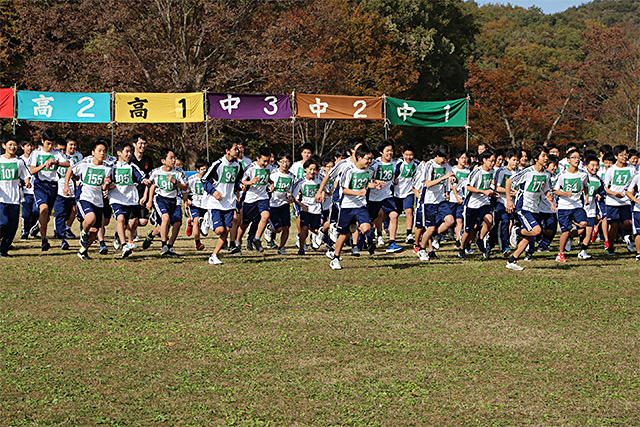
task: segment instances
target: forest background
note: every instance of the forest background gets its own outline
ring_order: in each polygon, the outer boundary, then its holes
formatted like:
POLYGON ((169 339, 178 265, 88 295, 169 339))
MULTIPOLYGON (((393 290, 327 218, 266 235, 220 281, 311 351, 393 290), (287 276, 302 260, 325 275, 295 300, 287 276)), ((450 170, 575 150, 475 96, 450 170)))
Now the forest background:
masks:
MULTIPOLYGON (((592 148, 604 143, 636 146, 636 117, 640 96, 640 2, 598 0, 548 16, 541 9, 494 5, 479 6, 473 1, 382 0, 258 1, 155 0, 147 2, 99 1, 25 1, 3 0, 0 4, 0 87, 17 86, 18 90, 85 92, 186 92, 201 91, 253 93, 310 93, 378 96, 384 94, 405 99, 435 101, 470 96, 469 148, 483 142, 495 147, 531 147, 536 143, 576 141, 592 148)), ((363 136, 375 143, 384 137, 383 122, 302 119, 298 120, 247 121, 209 120, 209 136, 213 156, 219 154, 218 141, 229 135, 243 137, 250 149, 268 143, 276 150, 290 148, 293 137, 297 145, 310 141, 321 155, 330 153, 351 137, 363 136)), ((116 142, 141 132, 149 137, 152 152, 169 145, 191 166, 205 151, 205 123, 190 124, 118 124, 113 131, 116 142)), ((388 135, 401 144, 413 143, 420 151, 430 143, 447 143, 460 149, 465 146, 466 130, 391 126, 388 135)), ((79 135, 82 151, 96 135, 110 136, 112 131, 104 125, 54 123, 59 132, 79 135)), ((21 121, 16 132, 20 138, 36 137, 51 124, 21 121)), ((0 125, 4 133, 12 130, 11 120, 2 119, 0 125)))

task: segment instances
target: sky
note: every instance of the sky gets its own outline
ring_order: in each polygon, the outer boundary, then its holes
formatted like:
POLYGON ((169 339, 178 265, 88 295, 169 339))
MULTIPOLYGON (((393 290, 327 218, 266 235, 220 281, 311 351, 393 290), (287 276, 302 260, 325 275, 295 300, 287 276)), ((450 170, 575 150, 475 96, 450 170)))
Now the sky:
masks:
POLYGON ((586 3, 589 3, 590 0, 475 0, 479 6, 489 3, 496 4, 505 4, 509 3, 513 6, 520 6, 527 9, 532 6, 536 6, 542 9, 545 14, 552 14, 564 11, 570 7, 586 3))

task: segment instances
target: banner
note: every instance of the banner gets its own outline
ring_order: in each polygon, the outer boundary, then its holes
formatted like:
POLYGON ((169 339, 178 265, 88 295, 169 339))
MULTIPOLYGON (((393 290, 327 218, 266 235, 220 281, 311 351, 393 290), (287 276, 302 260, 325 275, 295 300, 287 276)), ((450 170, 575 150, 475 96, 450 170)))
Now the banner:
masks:
POLYGON ((54 122, 106 123, 110 122, 110 93, 78 93, 23 91, 18 91, 17 95, 18 105, 18 118, 24 120, 54 122))
POLYGON ((467 100, 465 98, 449 101, 427 102, 403 100, 390 97, 386 97, 386 116, 390 123, 394 125, 403 125, 427 127, 461 127, 466 125, 467 100))
POLYGON ((14 90, 10 88, 0 88, 0 118, 13 118, 14 110, 14 90))
POLYGON ((287 119, 291 118, 291 105, 288 95, 241 94, 233 93, 208 93, 208 113, 209 117, 219 119, 287 119))
POLYGON ((194 93, 115 93, 115 121, 121 123, 166 123, 199 122, 204 121, 204 95, 200 92, 194 93))
POLYGON ((382 120, 382 99, 378 97, 359 97, 349 96, 327 95, 295 94, 296 117, 303 118, 330 119, 351 119, 382 120))

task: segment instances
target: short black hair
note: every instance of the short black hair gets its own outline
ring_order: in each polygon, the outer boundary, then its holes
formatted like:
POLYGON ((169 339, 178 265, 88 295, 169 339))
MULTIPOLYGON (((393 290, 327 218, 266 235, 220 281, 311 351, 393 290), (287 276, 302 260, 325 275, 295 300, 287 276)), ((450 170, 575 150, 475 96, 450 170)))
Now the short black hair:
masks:
POLYGON ((505 151, 504 157, 507 158, 517 157, 518 159, 520 156, 520 154, 518 150, 514 148, 510 148, 506 150, 505 151))
POLYGON ((600 153, 604 154, 607 153, 612 152, 613 150, 611 146, 612 145, 606 144, 602 144, 599 149, 600 153))
POLYGON ((479 155, 479 161, 481 161, 481 162, 491 157, 492 155, 495 156, 496 154, 495 150, 488 148, 479 155))
POLYGON ((120 141, 116 146, 116 152, 122 152, 126 147, 130 147, 133 151, 133 146, 131 142, 124 140, 122 141, 120 141))
POLYGON ((403 148, 403 153, 407 151, 411 151, 415 156, 415 151, 416 153, 414 146, 410 144, 406 144, 403 148))
POLYGON ((98 147, 96 146, 103 145, 107 151, 108 149, 110 144, 108 139, 104 137, 97 137, 94 141, 92 145, 91 151, 93 152, 98 147))
POLYGON ((366 156, 368 154, 373 154, 374 152, 373 146, 372 148, 370 144, 369 144, 365 142, 356 149, 355 155, 356 159, 366 156))
POLYGON ((230 150, 233 146, 238 144, 238 138, 224 137, 220 143, 221 148, 226 152, 226 151, 230 150))
POLYGON ((634 149, 630 149, 628 152, 628 156, 630 157, 634 156, 638 156, 640 154, 638 150, 634 149))
POLYGON ((266 146, 261 146, 258 150, 258 158, 263 156, 266 157, 270 158, 272 153, 272 151, 269 147, 265 145, 266 146))
POLYGON ((531 156, 526 156, 530 159, 537 161, 537 160, 543 152, 544 153, 548 154, 548 150, 545 146, 541 145, 536 145, 532 150, 531 152, 531 156))
POLYGON ((439 157, 448 158, 450 154, 450 149, 448 145, 443 144, 439 145, 438 145, 434 153, 435 157, 439 157))
POLYGON ((628 147, 627 146, 623 144, 618 144, 620 145, 616 145, 613 149, 613 153, 615 157, 616 156, 625 151, 629 152, 628 151, 628 147))
POLYGON ((69 141, 73 141, 78 142, 78 137, 74 134, 71 132, 70 132, 65 136, 65 140, 68 142, 69 141))
POLYGON ((552 163, 557 165, 559 162, 558 156, 554 155, 549 155, 548 158, 548 164, 550 164, 552 163))
POLYGON ((572 148, 567 151, 566 156, 567 158, 572 154, 575 152, 576 152, 581 155, 579 150, 576 148, 572 148))
POLYGON ((143 139, 141 140, 147 141, 147 139, 143 134, 137 133, 133 135, 131 140, 132 144, 134 144, 138 142, 138 139, 143 139))
MULTIPOLYGON (((18 144, 18 140, 16 136, 12 134, 8 134, 10 135, 6 135, 1 139, 1 143, 4 144, 5 144, 10 141, 14 141, 18 144)), ((20 145, 24 145, 26 143, 24 142, 20 145)))
POLYGON ((168 148, 168 147, 166 148, 162 148, 159 152, 160 156, 160 160, 165 159, 166 159, 168 154, 171 152, 173 152, 175 156, 175 152, 173 148, 168 148))
POLYGON ((55 144, 53 144, 57 147, 64 147, 66 148, 67 143, 66 139, 62 138, 63 137, 58 137, 57 139, 56 137, 55 144))
POLYGON ((387 146, 391 146, 395 151, 395 143, 393 139, 385 139, 379 144, 377 148, 380 153, 382 153, 387 146))
POLYGON ((207 162, 203 159, 198 159, 195 164, 195 168, 196 170, 201 168, 202 167, 208 166, 207 162))
POLYGON ((58 136, 57 132, 53 129, 51 128, 47 128, 42 134, 42 140, 46 140, 51 141, 53 142, 57 140, 58 136))
POLYGON ((306 170, 310 165, 314 164, 316 165, 316 169, 319 170, 320 169, 321 161, 319 157, 315 155, 312 155, 309 159, 304 162, 303 167, 306 170))
POLYGON ((292 160, 292 157, 290 153, 286 151, 283 151, 279 152, 275 160, 278 161, 279 161, 284 158, 288 159, 291 164, 292 160))
POLYGON ((312 144, 310 143, 304 143, 300 148, 300 153, 305 150, 307 149, 313 153, 314 152, 314 148, 312 144))
POLYGON ((585 159, 584 164, 586 165, 593 161, 597 161, 599 165, 599 160, 597 156, 593 155, 588 155, 585 159))
POLYGON ((616 160, 614 155, 613 152, 605 152, 603 156, 603 163, 606 159, 606 161, 610 161, 615 163, 616 160))

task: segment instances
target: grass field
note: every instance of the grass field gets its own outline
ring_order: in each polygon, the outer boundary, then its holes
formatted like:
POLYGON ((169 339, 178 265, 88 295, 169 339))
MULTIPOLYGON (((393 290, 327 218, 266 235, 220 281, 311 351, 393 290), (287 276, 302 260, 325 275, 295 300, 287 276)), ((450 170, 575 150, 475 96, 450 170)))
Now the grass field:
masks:
POLYGON ((175 249, 185 256, 177 259, 159 259, 159 243, 122 261, 116 252, 102 257, 92 248, 93 261, 84 261, 55 247, 43 256, 36 240, 17 241, 13 259, 3 259, 0 286, 0 425, 211 425, 274 426, 371 425, 375 426, 480 425, 640 425, 640 307, 639 266, 627 252, 614 259, 605 258, 601 243, 592 249, 594 260, 578 261, 574 250, 565 265, 556 265, 553 251, 525 265, 525 272, 506 271, 504 259, 457 261, 450 242, 444 245, 439 260, 421 264, 410 250, 390 257, 379 250, 375 257, 345 258, 342 271, 332 272, 322 251, 302 257, 247 253, 240 257, 225 257, 222 267, 206 264, 214 239, 207 237, 205 252, 196 252, 183 233, 175 249))

